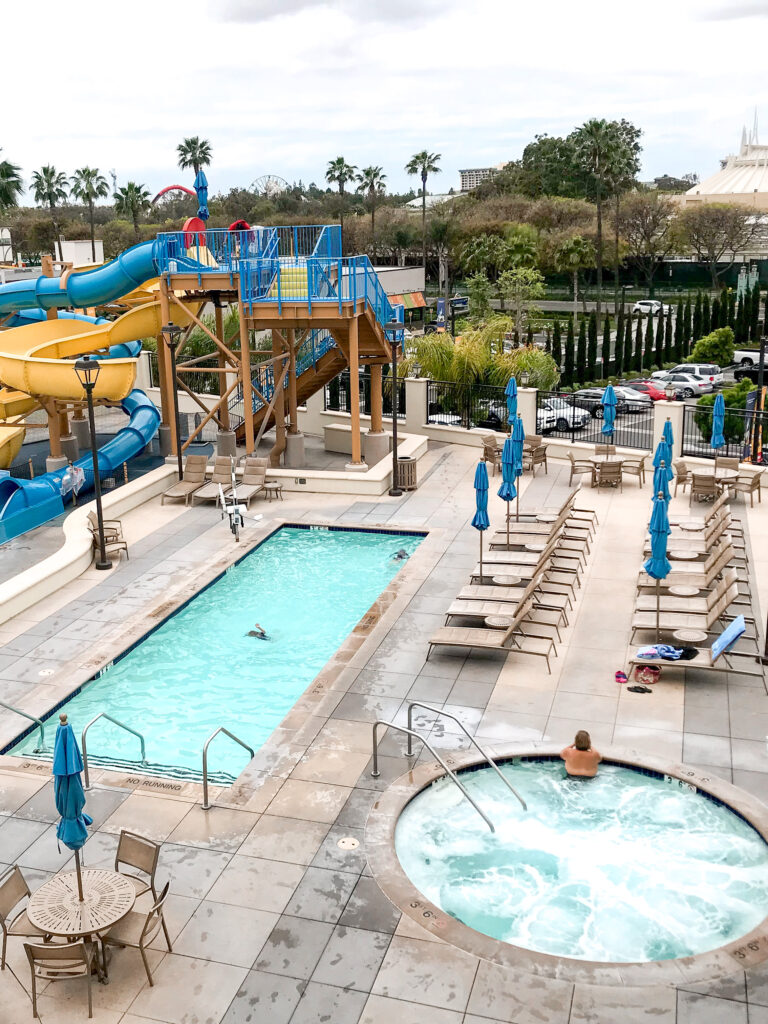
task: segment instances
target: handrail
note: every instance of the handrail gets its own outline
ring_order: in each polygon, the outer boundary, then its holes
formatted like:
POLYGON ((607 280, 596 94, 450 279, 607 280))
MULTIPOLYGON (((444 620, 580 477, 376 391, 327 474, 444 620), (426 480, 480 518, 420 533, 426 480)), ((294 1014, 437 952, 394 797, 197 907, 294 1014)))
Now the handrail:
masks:
POLYGON ((33 753, 41 753, 46 751, 45 740, 45 728, 42 720, 19 709, 1 700, 0 701, 0 706, 21 716, 36 724, 40 731, 40 746, 34 749, 33 753))
POLYGON ((375 778, 379 777, 380 773, 378 769, 378 740, 377 733, 378 727, 382 725, 403 733, 421 740, 465 797, 487 824, 491 832, 495 833, 494 825, 473 799, 455 774, 424 737, 410 729, 382 720, 377 720, 373 726, 373 747, 371 776, 375 778))
POLYGON ((250 746, 224 727, 218 727, 208 738, 204 745, 202 755, 203 787, 203 797, 202 810, 208 810, 213 806, 208 799, 208 781, 207 758, 208 747, 212 741, 219 733, 223 733, 250 753, 252 759, 255 755, 255 751, 250 746))
MULTIPOLYGON (((528 809, 525 801, 501 772, 494 760, 490 755, 476 740, 469 732, 457 716, 419 701, 410 701, 408 708, 407 722, 410 731, 412 727, 412 713, 414 707, 420 707, 441 716, 449 718, 458 724, 460 728, 474 746, 483 756, 508 788, 520 802, 524 810, 528 809)), ((413 756, 412 745, 412 735, 419 735, 413 732, 408 735, 407 756, 413 756)))
POLYGON ((89 721, 83 730, 81 738, 82 755, 83 759, 84 785, 85 790, 90 789, 87 750, 86 735, 90 727, 96 723, 99 719, 104 718, 121 728, 139 738, 141 746, 141 763, 146 764, 146 757, 145 740, 141 733, 105 712, 101 712, 89 721))

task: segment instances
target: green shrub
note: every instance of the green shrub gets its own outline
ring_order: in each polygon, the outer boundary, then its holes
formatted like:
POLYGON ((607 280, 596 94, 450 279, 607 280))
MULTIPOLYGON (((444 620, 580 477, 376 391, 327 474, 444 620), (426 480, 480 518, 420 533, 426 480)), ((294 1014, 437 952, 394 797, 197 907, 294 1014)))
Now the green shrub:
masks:
POLYGON ((734 350, 734 331, 729 327, 720 327, 697 341, 691 354, 688 358, 687 362, 711 362, 723 367, 732 363, 734 350))

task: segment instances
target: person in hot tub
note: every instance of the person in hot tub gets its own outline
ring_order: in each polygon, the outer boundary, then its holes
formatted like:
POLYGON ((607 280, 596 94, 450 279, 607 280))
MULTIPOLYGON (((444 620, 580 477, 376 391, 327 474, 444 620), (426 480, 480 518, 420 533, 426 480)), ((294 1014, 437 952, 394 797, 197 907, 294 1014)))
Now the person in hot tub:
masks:
POLYGON ((581 730, 576 733, 573 745, 564 748, 559 755, 564 760, 567 776, 593 778, 597 773, 601 756, 598 751, 592 748, 590 735, 587 731, 581 730))

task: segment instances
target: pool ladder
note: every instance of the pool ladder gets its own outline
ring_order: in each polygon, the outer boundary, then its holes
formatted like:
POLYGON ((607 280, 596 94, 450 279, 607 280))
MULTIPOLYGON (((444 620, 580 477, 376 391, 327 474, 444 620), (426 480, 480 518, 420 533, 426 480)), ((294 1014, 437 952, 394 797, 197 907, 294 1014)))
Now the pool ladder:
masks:
POLYGON ((414 757, 412 741, 414 737, 423 743, 463 795, 487 824, 491 832, 495 832, 495 826, 468 792, 457 776, 429 742, 422 734, 413 729, 413 708, 420 707, 438 716, 450 719, 456 723, 470 742, 481 754, 507 787, 519 801, 523 809, 527 811, 527 804, 502 773, 488 751, 481 746, 469 732, 457 716, 419 701, 409 702, 407 718, 408 728, 383 720, 378 720, 373 724, 372 737, 373 743, 371 776, 375 778, 380 776, 378 765, 378 728, 384 726, 405 734, 407 738, 406 758, 414 757))
POLYGON ((43 753, 47 750, 45 742, 45 727, 42 720, 7 703, 0 699, 0 707, 4 708, 21 716, 34 723, 39 730, 40 736, 39 746, 33 749, 33 753, 43 753))
POLYGON ((142 734, 128 725, 104 712, 100 712, 92 719, 87 724, 83 730, 81 738, 81 744, 83 761, 84 789, 86 790, 90 789, 89 773, 87 749, 87 732, 97 721, 103 718, 137 737, 140 741, 141 757, 140 765, 146 764, 146 754, 145 741, 142 734))

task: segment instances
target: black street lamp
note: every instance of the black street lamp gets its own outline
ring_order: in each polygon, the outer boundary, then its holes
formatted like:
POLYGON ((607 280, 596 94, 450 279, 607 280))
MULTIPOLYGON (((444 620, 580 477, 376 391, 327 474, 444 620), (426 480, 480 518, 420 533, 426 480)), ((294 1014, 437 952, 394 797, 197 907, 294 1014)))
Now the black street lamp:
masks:
POLYGON ((176 368, 176 351, 182 329, 177 325, 169 322, 161 330, 170 353, 171 363, 171 374, 174 414, 178 470, 179 481, 183 478, 182 452, 177 385, 176 380, 177 375, 176 368))
POLYGON ((392 485, 388 492, 390 496, 400 497, 403 493, 399 486, 399 477, 397 451, 398 446, 397 435, 398 395, 397 360, 397 351, 400 343, 397 339, 396 334, 404 329, 404 325, 396 320, 391 320, 384 325, 384 331, 393 333, 390 339, 392 358, 392 434, 393 438, 392 457, 393 461, 392 478, 392 485))
POLYGON ((107 558, 102 505, 101 485, 100 480, 93 399, 93 393, 100 370, 100 366, 98 361, 89 356, 85 356, 76 361, 74 368, 80 382, 86 394, 90 434, 99 541, 99 554, 95 562, 96 570, 107 570, 112 568, 112 562, 107 558))

